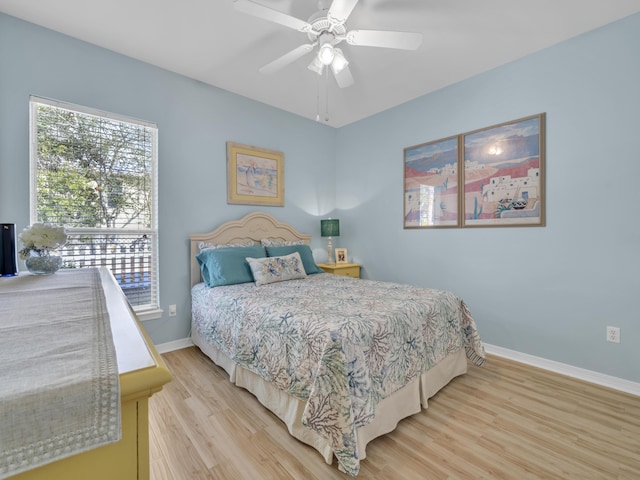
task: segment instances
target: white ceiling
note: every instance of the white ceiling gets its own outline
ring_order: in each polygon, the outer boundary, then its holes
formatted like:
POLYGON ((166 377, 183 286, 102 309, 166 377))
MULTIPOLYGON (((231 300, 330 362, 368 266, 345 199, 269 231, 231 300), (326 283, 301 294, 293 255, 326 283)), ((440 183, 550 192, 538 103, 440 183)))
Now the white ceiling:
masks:
MULTIPOLYGON (((569 38, 640 11, 639 0, 359 0, 347 23, 348 29, 369 29, 423 32, 423 42, 417 52, 347 45, 345 41, 340 45, 349 62, 355 85, 339 90, 333 78, 320 77, 307 69, 308 56, 271 75, 258 73, 259 68, 309 40, 305 34, 236 11, 231 0, 0 0, 0 11, 102 47, 311 119, 316 119, 319 86, 323 123, 325 106, 324 90, 329 87, 329 126, 340 127, 547 47, 569 38)), ((318 8, 318 0, 254 0, 259 3, 306 21, 318 8)))

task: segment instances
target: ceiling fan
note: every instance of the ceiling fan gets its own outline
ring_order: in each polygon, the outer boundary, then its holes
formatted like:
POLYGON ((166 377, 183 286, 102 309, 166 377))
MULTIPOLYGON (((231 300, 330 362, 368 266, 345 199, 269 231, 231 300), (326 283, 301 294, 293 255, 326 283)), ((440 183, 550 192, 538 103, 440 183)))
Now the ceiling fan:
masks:
POLYGON ((409 50, 416 50, 422 42, 422 33, 373 30, 347 30, 346 22, 359 0, 334 0, 327 9, 327 0, 319 0, 318 10, 307 22, 250 0, 233 0, 236 10, 306 33, 311 43, 304 44, 258 69, 262 73, 273 73, 303 57, 317 47, 317 52, 308 68, 321 76, 325 67, 331 68, 340 89, 353 85, 354 80, 348 66, 349 64, 342 51, 337 45, 343 41, 355 46, 367 46, 409 50))

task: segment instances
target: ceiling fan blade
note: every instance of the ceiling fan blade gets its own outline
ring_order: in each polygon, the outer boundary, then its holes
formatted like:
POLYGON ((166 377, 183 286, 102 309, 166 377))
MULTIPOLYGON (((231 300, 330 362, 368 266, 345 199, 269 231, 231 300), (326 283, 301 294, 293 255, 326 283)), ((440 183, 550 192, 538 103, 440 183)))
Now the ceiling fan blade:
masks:
POLYGON ((314 44, 304 44, 289 52, 268 64, 260 68, 259 72, 267 74, 271 74, 292 63, 305 55, 313 50, 314 44))
POLYGON ((327 18, 332 22, 337 24, 341 24, 345 23, 347 19, 355 7, 359 0, 334 0, 330 7, 327 14, 327 18))
POLYGON ((350 86, 354 84, 354 79, 352 75, 348 66, 346 66, 338 73, 334 75, 337 83, 340 88, 345 88, 350 86))
POLYGON ((368 30, 351 30, 346 35, 346 39, 347 43, 357 46, 368 46, 410 50, 416 50, 422 42, 422 33, 368 30))
POLYGON ((254 16, 306 33, 312 30, 311 25, 307 22, 296 18, 289 15, 254 2, 250 0, 234 0, 234 6, 236 10, 254 16))

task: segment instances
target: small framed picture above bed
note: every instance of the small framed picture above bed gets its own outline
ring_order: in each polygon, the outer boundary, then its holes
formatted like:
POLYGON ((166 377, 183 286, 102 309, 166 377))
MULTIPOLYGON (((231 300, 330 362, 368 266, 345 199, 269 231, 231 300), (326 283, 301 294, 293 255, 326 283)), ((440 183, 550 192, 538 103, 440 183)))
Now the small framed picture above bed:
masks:
POLYGON ((348 263, 348 259, 347 250, 346 248, 336 248, 335 251, 335 259, 336 263, 340 264, 344 264, 348 263))
POLYGON ((270 206, 284 206, 284 153, 280 152, 232 142, 227 142, 227 182, 228 204, 240 204, 270 206))

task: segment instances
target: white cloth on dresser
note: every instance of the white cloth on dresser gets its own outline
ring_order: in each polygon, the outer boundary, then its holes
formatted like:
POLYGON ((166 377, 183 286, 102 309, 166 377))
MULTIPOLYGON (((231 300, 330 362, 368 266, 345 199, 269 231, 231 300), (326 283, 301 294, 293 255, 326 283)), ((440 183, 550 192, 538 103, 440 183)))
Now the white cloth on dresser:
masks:
POLYGON ((0 479, 121 439, 119 375, 109 318, 98 269, 59 270, 55 275, 41 276, 25 274, 15 277, 0 277, 0 479))

